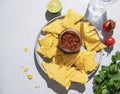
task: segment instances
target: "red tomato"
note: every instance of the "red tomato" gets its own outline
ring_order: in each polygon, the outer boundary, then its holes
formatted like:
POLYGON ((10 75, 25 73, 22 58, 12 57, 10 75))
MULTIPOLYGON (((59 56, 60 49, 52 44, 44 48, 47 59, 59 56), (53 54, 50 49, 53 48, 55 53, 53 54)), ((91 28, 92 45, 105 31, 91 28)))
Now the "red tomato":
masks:
POLYGON ((114 30, 113 29, 116 27, 116 23, 112 20, 106 20, 103 24, 103 29, 104 27, 105 31, 109 32, 114 30))
POLYGON ((106 36, 105 43, 107 46, 113 46, 115 44, 115 40, 112 36, 108 36, 107 38, 106 36))

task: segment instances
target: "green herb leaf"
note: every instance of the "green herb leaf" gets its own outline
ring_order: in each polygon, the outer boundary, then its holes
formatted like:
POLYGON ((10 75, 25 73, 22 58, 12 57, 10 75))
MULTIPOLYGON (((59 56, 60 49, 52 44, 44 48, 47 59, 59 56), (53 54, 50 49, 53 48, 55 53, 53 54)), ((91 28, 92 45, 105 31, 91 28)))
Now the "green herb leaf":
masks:
POLYGON ((112 56, 112 59, 113 63, 116 63, 116 60, 120 60, 120 51, 117 51, 115 55, 112 56))
POLYGON ((95 76, 94 77, 95 82, 97 86, 95 87, 98 87, 94 90, 94 94, 120 94, 120 51, 117 51, 116 54, 111 57, 112 61, 112 63, 108 66, 102 66, 100 72, 99 70, 99 74, 95 76))
POLYGON ((108 90, 107 89, 103 89, 102 92, 102 94, 108 94, 108 90))
POLYGON ((113 65, 109 67, 111 68, 109 69, 110 71, 110 73, 114 73, 118 72, 118 68, 116 64, 113 65))
POLYGON ((102 81, 102 80, 99 76, 95 76, 94 79, 97 83, 103 82, 102 81))

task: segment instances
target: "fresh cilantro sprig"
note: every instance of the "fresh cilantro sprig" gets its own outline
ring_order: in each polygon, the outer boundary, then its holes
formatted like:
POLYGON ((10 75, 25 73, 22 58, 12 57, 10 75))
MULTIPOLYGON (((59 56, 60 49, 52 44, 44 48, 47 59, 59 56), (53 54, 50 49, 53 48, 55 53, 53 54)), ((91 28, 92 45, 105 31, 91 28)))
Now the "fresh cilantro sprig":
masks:
POLYGON ((112 61, 109 66, 104 66, 104 64, 101 68, 101 70, 100 70, 98 75, 94 76, 94 80, 96 85, 96 87, 94 91, 94 94, 120 94, 120 51, 117 51, 115 55, 113 55, 111 59, 112 59, 112 61))

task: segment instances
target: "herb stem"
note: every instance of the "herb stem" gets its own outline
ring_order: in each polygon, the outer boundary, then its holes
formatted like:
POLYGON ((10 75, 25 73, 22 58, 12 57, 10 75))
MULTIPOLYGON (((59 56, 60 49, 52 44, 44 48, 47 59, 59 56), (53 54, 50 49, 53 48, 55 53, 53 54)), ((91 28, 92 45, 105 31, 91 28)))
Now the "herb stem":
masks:
POLYGON ((102 85, 98 86, 96 90, 95 89, 95 94, 99 94, 98 93, 101 87, 105 84, 106 80, 104 78, 104 81, 100 84, 102 85))

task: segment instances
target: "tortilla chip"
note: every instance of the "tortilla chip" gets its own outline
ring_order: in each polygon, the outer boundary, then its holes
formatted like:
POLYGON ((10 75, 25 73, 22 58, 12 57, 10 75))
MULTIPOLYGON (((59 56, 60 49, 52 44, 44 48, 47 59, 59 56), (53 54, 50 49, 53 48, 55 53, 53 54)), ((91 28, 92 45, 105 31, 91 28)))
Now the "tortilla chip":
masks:
POLYGON ((81 15, 77 12, 71 9, 69 9, 66 14, 65 18, 64 18, 62 23, 63 27, 68 28, 72 28, 76 22, 77 23, 79 20, 83 19, 83 16, 81 15))
POLYGON ((58 19, 54 21, 49 24, 45 27, 43 29, 44 32, 49 33, 59 34, 65 29, 62 25, 62 22, 63 20, 58 19))
POLYGON ((84 84, 88 81, 88 77, 86 73, 82 70, 78 71, 80 70, 76 70, 76 72, 72 78, 71 81, 76 82, 83 84, 84 84))

